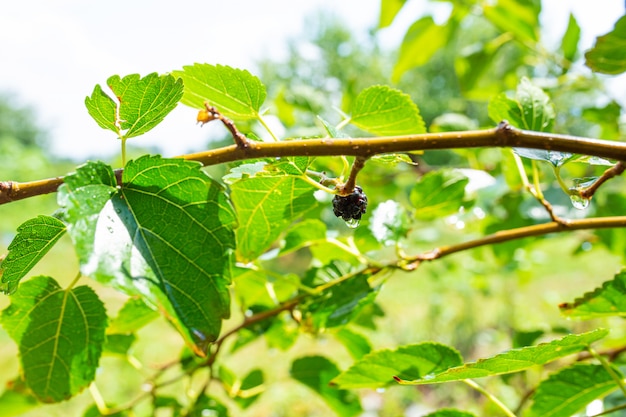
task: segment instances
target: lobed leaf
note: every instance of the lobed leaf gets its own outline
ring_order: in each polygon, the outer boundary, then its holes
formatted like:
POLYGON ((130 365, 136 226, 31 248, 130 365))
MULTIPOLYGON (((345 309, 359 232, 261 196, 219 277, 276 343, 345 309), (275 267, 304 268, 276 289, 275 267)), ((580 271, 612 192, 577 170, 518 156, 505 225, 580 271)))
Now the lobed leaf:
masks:
POLYGON ((293 362, 290 372, 292 378, 302 383, 314 391, 341 417, 350 417, 360 415, 362 411, 358 398, 355 393, 330 386, 331 380, 339 374, 340 372, 336 365, 327 358, 320 356, 308 356, 297 359, 293 362))
POLYGON ((377 135, 386 136, 409 134, 417 134, 426 132, 425 124, 416 105, 408 95, 400 91, 386 86, 379 85, 370 87, 362 91, 356 98, 352 110, 351 123, 364 130, 377 135))
MULTIPOLYGON (((539 384, 533 397, 533 403, 526 415, 528 417, 567 417, 573 415, 597 398, 602 397, 619 388, 610 373, 602 365, 586 364, 575 364, 569 367, 561 369, 539 384)), ((621 377, 621 373, 616 369, 612 370, 621 377)))
POLYGON ((613 280, 605 282, 602 286, 591 292, 585 293, 581 298, 577 298, 573 303, 564 303, 559 306, 562 313, 569 317, 581 319, 589 319, 598 317, 619 316, 626 316, 626 270, 623 270, 614 276, 613 280))
POLYGON ((433 375, 462 364, 463 360, 459 352, 449 346, 432 342, 425 342, 419 344, 404 346, 393 350, 385 349, 372 352, 364 356, 347 370, 332 380, 333 384, 345 389, 364 388, 381 388, 389 385, 399 378, 416 380, 422 378, 428 378, 433 375))
POLYGON ((171 75, 159 75, 154 72, 142 78, 137 74, 132 74, 121 78, 117 74, 107 79, 107 84, 117 101, 106 94, 99 85, 95 87, 91 97, 84 99, 89 113, 102 128, 112 130, 121 138, 131 138, 145 133, 160 123, 176 106, 182 97, 183 91, 182 80, 176 79, 171 75))
POLYGON ((607 74, 620 74, 626 71, 626 16, 622 16, 616 23, 612 31, 604 35, 597 38, 594 47, 585 53, 586 65, 594 71, 607 74))
POLYGON ((40 215, 21 224, 17 230, 17 234, 9 246, 7 255, 0 265, 0 292, 11 294, 15 292, 21 279, 35 266, 63 235, 66 231, 65 224, 59 220, 50 216, 40 215))
POLYGON ((410 200, 413 206, 416 210, 415 215, 418 219, 425 220, 431 220, 452 214, 458 212, 459 208, 462 206, 465 194, 465 187, 469 182, 468 178, 459 172, 451 170, 440 170, 431 172, 426 174, 419 179, 413 188, 410 195, 410 200))
POLYGON ((399 383, 407 385, 421 385, 457 381, 468 379, 507 374, 521 371, 537 365, 543 365, 561 358, 584 350, 592 343, 606 336, 609 332, 604 329, 598 329, 593 331, 576 335, 569 335, 551 342, 512 350, 492 357, 448 369, 433 375, 421 376, 416 379, 408 380, 401 377, 397 378, 399 383))
POLYGON ((254 119, 258 117, 260 108, 266 97, 266 89, 260 80, 245 70, 235 69, 228 66, 204 64, 197 63, 190 66, 184 66, 182 71, 173 71, 174 75, 183 79, 184 85, 184 93, 181 102, 186 105, 196 108, 203 108, 206 102, 215 107, 225 116, 238 120, 254 119))
POLYGON ((238 258, 242 261, 250 261, 256 258, 268 249, 283 231, 295 220, 317 204, 313 194, 315 188, 297 176, 283 175, 272 177, 256 177, 243 179, 231 185, 231 198, 237 212, 240 224, 236 233, 238 258))
POLYGON ((38 276, 24 283, 20 291, 11 297, 11 305, 3 311, 0 320, 12 339, 18 344, 25 382, 39 400, 43 402, 57 402, 65 400, 77 394, 93 381, 104 343, 107 318, 104 306, 92 289, 86 286, 81 286, 66 290, 62 289, 54 279, 44 276, 38 276))

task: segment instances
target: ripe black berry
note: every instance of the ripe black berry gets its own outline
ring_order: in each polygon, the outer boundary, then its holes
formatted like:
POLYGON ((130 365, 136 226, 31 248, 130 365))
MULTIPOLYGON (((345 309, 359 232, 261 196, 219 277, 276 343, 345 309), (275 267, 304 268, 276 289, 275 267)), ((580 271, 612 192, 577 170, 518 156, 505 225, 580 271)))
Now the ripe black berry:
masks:
POLYGON ((354 191, 350 194, 346 196, 335 195, 333 202, 333 210, 335 215, 346 221, 357 220, 361 220, 362 214, 366 213, 367 203, 367 197, 363 192, 362 188, 358 186, 355 186, 354 191))

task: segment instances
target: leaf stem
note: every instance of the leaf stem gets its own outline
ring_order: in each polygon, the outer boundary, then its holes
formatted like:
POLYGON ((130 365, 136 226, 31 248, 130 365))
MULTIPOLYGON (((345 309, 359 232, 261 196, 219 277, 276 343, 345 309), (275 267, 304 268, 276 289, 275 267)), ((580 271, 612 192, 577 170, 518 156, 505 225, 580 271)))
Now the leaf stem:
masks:
POLYGON ((587 346, 587 350, 595 359, 599 361, 603 368, 607 371, 618 386, 624 395, 626 396, 626 385, 624 382, 623 378, 618 375, 615 371, 611 365, 606 359, 605 357, 599 354, 591 346, 587 346))
POLYGON ((265 120, 261 115, 258 115, 257 119, 264 128, 270 135, 274 142, 278 142, 279 140, 278 138, 269 126, 265 120))
POLYGON ((120 137, 121 141, 121 151, 122 165, 125 166, 126 164, 126 144, 127 138, 124 137, 120 137))
POLYGON ((474 381, 470 379, 466 379, 461 382, 463 382, 488 398, 492 402, 508 417, 515 417, 517 416, 496 397, 478 384, 474 381))
POLYGON ((320 190, 324 191, 330 194, 335 194, 335 190, 331 189, 316 181, 311 178, 308 175, 304 174, 299 178, 301 178, 308 183, 313 186, 320 190))

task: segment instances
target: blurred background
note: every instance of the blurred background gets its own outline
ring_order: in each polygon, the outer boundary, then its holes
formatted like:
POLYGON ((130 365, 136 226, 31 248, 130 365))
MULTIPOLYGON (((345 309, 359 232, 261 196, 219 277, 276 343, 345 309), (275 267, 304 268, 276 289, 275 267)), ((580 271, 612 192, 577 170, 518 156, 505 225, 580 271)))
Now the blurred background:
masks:
MULTIPOLYGON (((529 52, 527 46, 507 42, 492 61, 497 63, 478 74, 466 69, 480 63, 480 55, 499 34, 478 12, 464 20, 463 37, 443 47, 425 64, 394 77, 394 69, 405 32, 417 19, 430 14, 436 22, 446 22, 452 9, 451 3, 409 0, 392 25, 380 28, 380 2, 359 0, 269 1, 114 1, 102 2, 64 1, 1 2, 0 8, 0 180, 26 181, 62 175, 86 159, 101 159, 119 167, 119 142, 89 118, 83 99, 111 75, 164 73, 198 61, 248 69, 267 85, 269 114, 276 115, 276 129, 286 137, 319 134, 314 115, 336 123, 359 91, 373 84, 391 84, 412 96, 431 131, 451 127, 471 129, 490 126, 486 103, 495 93, 514 90, 520 76, 529 76, 550 92, 559 112, 555 131, 615 140, 622 138, 620 122, 626 99, 624 77, 593 77, 577 55, 565 80, 561 63, 551 62, 551 51, 558 49, 571 12, 582 29, 578 51, 591 48, 596 36, 610 31, 624 9, 623 1, 603 1, 601 7, 589 1, 543 2, 539 29, 542 48, 529 52)), ((376 348, 433 340, 457 347, 468 360, 492 354, 517 343, 521 346, 546 334, 589 329, 603 323, 573 323, 562 318, 556 306, 611 278, 623 262, 623 231, 585 232, 483 248, 425 265, 416 274, 402 274, 388 281, 377 299, 384 312, 372 329, 364 330, 376 348), (568 256, 567 264, 553 261, 568 256)), ((432 152, 420 159, 419 171, 449 166, 489 170, 500 186, 477 197, 478 207, 454 218, 422 223, 409 242, 414 253, 483 233, 547 220, 534 215, 537 204, 513 186, 503 170, 507 160, 498 149, 475 152, 432 152)), ((345 366, 351 359, 335 341, 322 335, 303 339, 287 354, 254 342, 236 353, 227 365, 242 374, 260 362, 270 364, 273 374, 268 390, 254 406, 232 414, 250 416, 333 415, 318 398, 311 399, 305 388, 285 380, 290 357, 323 351, 345 366)), ((196 110, 180 106, 157 128, 132 142, 131 156, 153 151, 172 156, 216 146, 226 137, 221 126, 196 126, 196 110)), ((370 416, 425 415, 429 406, 446 406, 446 400, 473 402, 472 393, 455 386, 399 389, 362 394, 370 416)), ((183 349, 179 336, 162 319, 145 327, 132 353, 148 366, 168 362, 183 349)), ((55 196, 49 194, 0 207, 0 253, 5 253, 18 225, 35 215, 55 211, 55 196)), ((365 174, 373 207, 397 196, 415 181, 415 169, 408 166, 391 170, 368 166, 365 174)), ((103 365, 116 370, 98 376, 104 394, 129 400, 149 369, 139 372, 114 355, 103 358, 103 365)), ((74 278, 71 242, 66 236, 31 274, 46 273, 63 281, 74 278)), ((0 327, 0 387, 17 375, 16 347, 0 327)), ((586 214, 612 214, 626 206, 626 199, 609 184, 586 214)), ((86 392, 70 402, 46 407, 46 415, 79 415, 90 400, 86 392)), ((579 216, 555 185, 546 184, 546 197, 566 215, 579 216)), ((126 299, 110 289, 98 287, 111 316, 126 299)), ((501 384, 492 388, 504 398, 515 398, 516 380, 501 384)), ((582 177, 586 169, 571 167, 571 177, 582 177)), ((8 305, 8 299, 0 296, 0 309, 8 305)), ((186 387, 172 385, 172 395, 186 387)), ((623 337, 618 328, 611 337, 623 337)), ((36 417, 41 410, 24 415, 36 417)))

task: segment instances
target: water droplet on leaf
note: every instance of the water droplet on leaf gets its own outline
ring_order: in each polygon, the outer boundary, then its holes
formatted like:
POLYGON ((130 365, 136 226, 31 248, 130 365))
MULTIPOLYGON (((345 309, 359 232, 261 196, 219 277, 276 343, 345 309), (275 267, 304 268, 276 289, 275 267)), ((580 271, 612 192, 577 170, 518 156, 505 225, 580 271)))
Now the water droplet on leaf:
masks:
POLYGON ((351 228, 357 228, 360 222, 358 219, 350 219, 345 221, 346 225, 351 228))
POLYGON ((571 202, 574 208, 579 209, 577 210, 582 210, 586 209, 589 205, 589 199, 582 198, 582 197, 578 195, 572 194, 570 197, 571 202))

